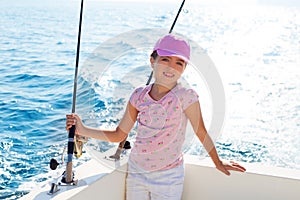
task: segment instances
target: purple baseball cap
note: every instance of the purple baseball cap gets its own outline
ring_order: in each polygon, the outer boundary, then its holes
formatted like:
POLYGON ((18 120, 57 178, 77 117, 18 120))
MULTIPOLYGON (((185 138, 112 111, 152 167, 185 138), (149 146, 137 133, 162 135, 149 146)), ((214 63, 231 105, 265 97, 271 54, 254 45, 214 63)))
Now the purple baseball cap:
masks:
POLYGON ((153 50, 156 50, 159 56, 174 56, 178 57, 182 59, 186 62, 188 62, 190 58, 190 46, 188 42, 174 35, 170 34, 169 34, 159 39, 155 45, 153 50))

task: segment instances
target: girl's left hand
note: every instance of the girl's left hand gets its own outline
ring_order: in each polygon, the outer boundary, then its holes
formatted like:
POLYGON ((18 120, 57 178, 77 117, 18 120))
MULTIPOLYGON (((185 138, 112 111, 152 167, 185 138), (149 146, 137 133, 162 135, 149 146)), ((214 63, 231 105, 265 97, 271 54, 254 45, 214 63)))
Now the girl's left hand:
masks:
POLYGON ((216 168, 222 172, 227 175, 231 175, 230 174, 229 170, 243 172, 247 171, 246 170, 244 167, 237 163, 233 161, 230 161, 229 163, 222 161, 221 161, 219 166, 216 166, 216 168))

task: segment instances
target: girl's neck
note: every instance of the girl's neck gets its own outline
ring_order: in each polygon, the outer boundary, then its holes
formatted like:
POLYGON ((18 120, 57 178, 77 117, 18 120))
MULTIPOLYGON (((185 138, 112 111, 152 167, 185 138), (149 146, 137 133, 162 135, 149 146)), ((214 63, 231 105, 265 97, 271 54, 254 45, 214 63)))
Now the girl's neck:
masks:
POLYGON ((157 101, 161 99, 163 97, 171 90, 177 85, 177 83, 170 87, 169 86, 165 86, 155 83, 152 86, 152 87, 149 93, 152 98, 157 101))

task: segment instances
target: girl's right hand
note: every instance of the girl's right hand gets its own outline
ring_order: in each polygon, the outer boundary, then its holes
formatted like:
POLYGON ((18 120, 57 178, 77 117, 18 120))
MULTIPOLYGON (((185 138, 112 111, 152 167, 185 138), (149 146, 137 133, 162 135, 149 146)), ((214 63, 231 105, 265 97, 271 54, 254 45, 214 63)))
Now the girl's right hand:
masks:
POLYGON ((68 132, 70 128, 74 125, 76 126, 78 122, 79 122, 81 121, 78 115, 74 114, 67 114, 66 117, 66 129, 68 132))

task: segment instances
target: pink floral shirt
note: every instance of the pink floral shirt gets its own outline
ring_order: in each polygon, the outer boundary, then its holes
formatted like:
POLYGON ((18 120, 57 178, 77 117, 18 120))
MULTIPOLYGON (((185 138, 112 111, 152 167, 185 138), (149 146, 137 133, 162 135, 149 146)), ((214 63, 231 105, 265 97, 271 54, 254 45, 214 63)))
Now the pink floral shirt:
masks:
POLYGON ((143 169, 149 171, 154 171, 176 167, 183 162, 183 157, 181 148, 184 142, 187 122, 187 118, 183 111, 189 107, 189 106, 198 100, 198 96, 194 90, 185 88, 178 84, 174 88, 158 101, 152 99, 148 92, 151 90, 152 85, 138 88, 134 91, 130 98, 130 102, 138 111, 137 123, 138 122, 136 141, 130 155, 130 160, 143 169))

